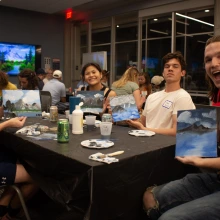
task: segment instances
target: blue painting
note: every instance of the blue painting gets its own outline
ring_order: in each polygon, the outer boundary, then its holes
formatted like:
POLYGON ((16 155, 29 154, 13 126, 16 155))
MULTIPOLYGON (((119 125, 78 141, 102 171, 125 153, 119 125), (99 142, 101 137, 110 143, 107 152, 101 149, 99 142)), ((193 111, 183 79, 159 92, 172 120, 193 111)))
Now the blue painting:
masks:
POLYGON ((217 157, 217 109, 211 106, 209 107, 191 110, 178 111, 177 118, 177 126, 176 145, 176 149, 175 156, 189 156, 212 157, 217 157))
POLYGON ((81 106, 81 110, 84 112, 99 113, 103 111, 104 92, 105 91, 77 91, 77 93, 76 97, 80 97, 81 98, 81 102, 83 102, 83 105, 81 106))
POLYGON ((126 95, 111 97, 110 101, 110 105, 112 110, 112 117, 114 122, 115 122, 132 119, 136 119, 140 118, 139 112, 137 108, 135 100, 133 95, 132 94, 130 95, 126 95))
POLYGON ((10 118, 14 116, 18 116, 35 117, 42 116, 41 106, 39 90, 2 90, 3 96, 3 100, 4 114, 7 119, 7 115, 10 118))

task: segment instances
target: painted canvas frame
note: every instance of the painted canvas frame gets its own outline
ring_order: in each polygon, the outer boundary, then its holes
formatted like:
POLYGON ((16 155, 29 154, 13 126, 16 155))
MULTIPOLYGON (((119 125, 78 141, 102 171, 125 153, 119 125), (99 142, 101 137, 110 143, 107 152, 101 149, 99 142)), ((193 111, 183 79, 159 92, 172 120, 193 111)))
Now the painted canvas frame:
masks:
POLYGON ((76 97, 80 97, 81 98, 81 102, 83 102, 83 105, 81 106, 81 110, 84 112, 99 113, 103 111, 104 92, 105 91, 77 91, 77 93, 76 97))
POLYGON ((6 118, 9 117, 17 116, 36 117, 41 117, 42 115, 40 97, 39 90, 2 90, 3 104, 4 110, 4 114, 6 118))
POLYGON ((176 149, 175 156, 189 156, 212 157, 217 157, 217 147, 218 125, 217 108, 210 106, 205 107, 207 108, 201 108, 193 110, 178 111, 177 118, 177 124, 176 145, 176 149))
POLYGON ((136 103, 133 95, 132 94, 130 95, 126 95, 111 97, 110 100, 110 104, 112 111, 112 117, 114 122, 115 122, 132 119, 136 119, 140 118, 140 115, 136 105, 136 103))

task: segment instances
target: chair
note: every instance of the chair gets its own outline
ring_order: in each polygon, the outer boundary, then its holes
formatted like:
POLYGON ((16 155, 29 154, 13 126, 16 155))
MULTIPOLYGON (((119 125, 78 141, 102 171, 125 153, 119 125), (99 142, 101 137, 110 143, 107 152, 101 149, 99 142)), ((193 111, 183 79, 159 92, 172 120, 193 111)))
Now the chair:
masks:
POLYGON ((40 93, 41 107, 42 111, 49 112, 50 107, 52 104, 52 97, 50 92, 48 91, 40 91, 40 93))
POLYGON ((31 220, 28 210, 26 205, 22 194, 19 188, 15 185, 2 185, 1 184, 0 189, 4 189, 5 187, 9 187, 8 186, 13 188, 16 192, 17 193, 21 203, 25 216, 27 220, 31 220))

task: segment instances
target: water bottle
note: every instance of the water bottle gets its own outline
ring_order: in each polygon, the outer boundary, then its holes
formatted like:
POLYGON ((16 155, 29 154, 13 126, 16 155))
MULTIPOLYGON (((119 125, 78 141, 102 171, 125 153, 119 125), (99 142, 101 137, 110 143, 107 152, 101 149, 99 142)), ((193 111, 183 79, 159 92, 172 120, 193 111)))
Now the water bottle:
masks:
POLYGON ((72 133, 75 134, 83 134, 83 112, 80 107, 79 105, 76 105, 75 109, 72 113, 72 133))

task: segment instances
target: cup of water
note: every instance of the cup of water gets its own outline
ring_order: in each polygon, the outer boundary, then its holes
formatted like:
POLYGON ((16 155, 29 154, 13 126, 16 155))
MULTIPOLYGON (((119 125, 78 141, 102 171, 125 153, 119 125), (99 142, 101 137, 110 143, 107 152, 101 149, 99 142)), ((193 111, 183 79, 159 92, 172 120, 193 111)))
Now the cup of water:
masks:
POLYGON ((100 125, 100 130, 102 139, 110 139, 110 137, 112 129, 112 122, 101 122, 100 125))

